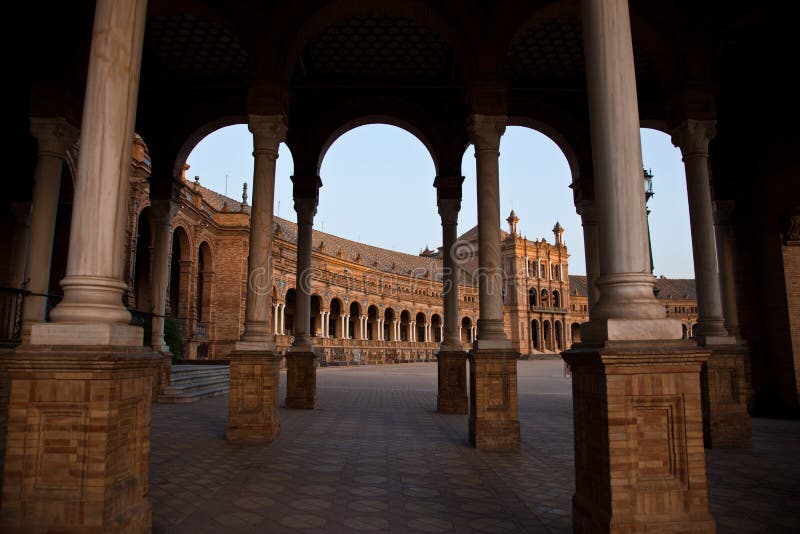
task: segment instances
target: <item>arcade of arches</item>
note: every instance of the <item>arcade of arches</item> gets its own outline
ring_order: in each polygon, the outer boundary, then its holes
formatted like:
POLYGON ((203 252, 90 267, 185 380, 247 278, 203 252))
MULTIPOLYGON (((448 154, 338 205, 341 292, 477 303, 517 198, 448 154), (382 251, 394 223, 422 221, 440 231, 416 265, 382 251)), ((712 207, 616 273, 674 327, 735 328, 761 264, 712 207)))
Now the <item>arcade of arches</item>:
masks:
POLYGON ((185 357, 230 360, 229 443, 268 443, 280 432, 278 382, 282 358, 287 370, 286 408, 314 408, 317 363, 437 359, 439 412, 468 414, 464 437, 479 450, 516 451, 520 446, 516 368, 520 354, 559 352, 572 368, 575 478, 572 518, 575 532, 715 531, 707 503, 705 447, 750 447, 750 413, 797 417, 800 412, 800 198, 796 96, 775 51, 794 48, 794 18, 779 5, 679 4, 641 0, 524 1, 356 0, 211 3, 203 1, 98 0, 83 4, 31 5, 17 20, 31 40, 13 56, 7 172, 1 211, 4 269, 20 344, 0 350, 3 462, 0 524, 4 531, 149 531, 152 520, 147 494, 151 403, 170 376, 165 333, 182 324, 185 357), (322 157, 339 134, 374 121, 401 126, 416 135, 432 154, 443 252, 401 255, 314 231, 322 157), (571 278, 557 223, 552 244, 520 238, 512 212, 507 234, 500 229, 498 145, 507 125, 534 127, 555 141, 569 161, 576 210, 582 219, 588 276, 571 278), (695 277, 694 296, 677 282, 651 276, 639 127, 669 132, 685 163, 695 277), (186 156, 201 138, 224 125, 247 123, 254 139, 251 203, 225 198, 184 179, 186 156), (275 162, 282 141, 293 152, 296 225, 273 217, 275 162), (462 194, 478 194, 478 226, 460 236, 456 232, 462 194), (462 156, 469 143, 475 146, 477 192, 462 192, 462 156), (155 312, 147 336, 138 320, 140 308, 155 312))

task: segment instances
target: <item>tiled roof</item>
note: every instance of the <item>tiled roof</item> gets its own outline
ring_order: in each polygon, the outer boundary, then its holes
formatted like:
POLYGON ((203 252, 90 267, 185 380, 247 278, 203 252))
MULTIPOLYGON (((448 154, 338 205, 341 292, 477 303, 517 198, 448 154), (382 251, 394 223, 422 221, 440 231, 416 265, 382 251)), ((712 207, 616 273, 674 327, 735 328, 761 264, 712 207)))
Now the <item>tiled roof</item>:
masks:
POLYGON ((569 294, 572 296, 576 295, 576 289, 578 296, 588 297, 588 290, 587 277, 584 275, 569 275, 569 281, 570 285, 569 294))
MULTIPOLYGON (((463 241, 469 241, 467 242, 477 241, 478 237, 478 226, 476 225, 458 237, 458 240, 463 241)), ((501 241, 506 239, 509 234, 505 231, 501 229, 500 232, 500 237, 501 241)))
MULTIPOLYGON (((660 277, 656 279, 656 286, 659 290, 657 294, 657 299, 683 299, 696 300, 696 288, 694 279, 672 279, 660 277)), ((584 297, 588 296, 587 278, 583 275, 570 275, 570 295, 574 295, 577 288, 578 295, 584 297)))
MULTIPOLYGON (((234 199, 218 193, 199 184, 197 184, 203 198, 215 211, 222 212, 239 212, 241 209, 241 199, 234 199)), ((187 187, 193 189, 196 185, 193 183, 186 182, 187 187)), ((244 209, 244 213, 250 213, 250 206, 246 205, 244 209)))
MULTIPOLYGON (((439 259, 403 253, 352 241, 320 231, 313 230, 312 244, 314 252, 325 254, 337 258, 340 250, 343 254, 342 260, 355 261, 360 255, 360 263, 365 266, 384 271, 391 272, 394 264, 396 274, 409 275, 411 270, 416 277, 423 277, 424 273, 440 278, 443 263, 439 259), (324 251, 319 251, 319 245, 324 242, 324 251)), ((281 228, 280 238, 293 243, 297 242, 297 224, 275 216, 275 224, 281 228)))

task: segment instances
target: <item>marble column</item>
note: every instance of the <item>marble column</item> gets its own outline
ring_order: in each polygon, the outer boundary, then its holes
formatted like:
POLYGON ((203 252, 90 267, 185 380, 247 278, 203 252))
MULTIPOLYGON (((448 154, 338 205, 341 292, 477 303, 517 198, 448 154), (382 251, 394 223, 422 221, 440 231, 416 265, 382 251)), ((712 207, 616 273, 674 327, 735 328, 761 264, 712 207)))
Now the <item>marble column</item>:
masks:
POLYGON ((172 247, 172 222, 177 209, 177 204, 171 200, 151 200, 150 208, 155 232, 155 246, 152 254, 153 264, 151 289, 152 293, 151 297, 153 304, 152 334, 151 339, 154 351, 169 353, 169 349, 164 340, 164 323, 166 311, 167 289, 169 278, 169 258, 172 247))
POLYGON ((368 316, 361 316, 361 339, 364 340, 368 340, 368 316))
POLYGON ((576 489, 573 498, 573 532, 715 532, 714 519, 709 515, 704 450, 702 444, 702 420, 700 371, 710 352, 681 339, 681 322, 667 318, 663 307, 653 295, 654 280, 650 266, 633 49, 627 0, 580 0, 586 67, 600 267, 599 296, 589 322, 581 325, 581 345, 561 353, 572 371, 576 489))
POLYGON ((280 309, 279 314, 279 331, 280 335, 286 335, 285 324, 285 306, 286 306, 285 302, 281 302, 279 306, 280 309))
POLYGON ((599 291, 596 283, 600 270, 599 252, 597 226, 596 216, 594 208, 594 202, 590 200, 583 200, 578 203, 577 210, 582 220, 586 267, 589 316, 591 320, 593 310, 596 303, 599 298, 599 291))
POLYGON ((733 236, 731 224, 731 215, 734 209, 734 201, 718 200, 714 202, 714 220, 721 293, 723 313, 726 329, 729 334, 737 339, 741 338, 738 315, 738 307, 735 283, 733 253, 733 236))
POLYGON ((124 2, 103 0, 96 3, 94 25, 81 127, 81 141, 75 185, 66 275, 61 284, 65 298, 50 313, 51 323, 36 323, 31 332, 31 344, 141 346, 143 338, 142 328, 130 326, 130 315, 122 303, 122 296, 127 286, 124 281, 125 249, 124 229, 128 216, 130 158, 132 149, 147 2, 143 0, 124 2))
POLYGON ((411 322, 409 326, 409 341, 412 342, 417 342, 416 322, 411 322))
POLYGON ((686 174, 694 263, 698 313, 698 328, 694 339, 703 344, 723 342, 728 336, 724 326, 718 276, 708 162, 708 145, 715 133, 714 121, 690 120, 685 121, 672 132, 672 141, 682 152, 686 174))
POLYGON ((506 117, 474 114, 471 118, 468 129, 471 142, 475 149, 477 184, 478 211, 479 303, 480 312, 478 321, 479 337, 477 346, 481 348, 493 348, 510 349, 511 345, 505 333, 503 325, 503 303, 502 299, 503 273, 501 261, 499 178, 499 153, 500 139, 506 128, 506 117))
POLYGON ((22 331, 23 339, 29 339, 32 323, 45 321, 47 298, 43 295, 49 292, 52 254, 62 170, 67 150, 74 144, 78 137, 78 130, 61 118, 48 119, 38 118, 31 118, 31 131, 38 141, 38 156, 34 180, 31 214, 24 282, 26 289, 34 293, 25 297, 24 301, 22 331))
POLYGON ((248 263, 248 278, 245 309, 245 328, 237 349, 250 350, 274 350, 274 339, 270 332, 269 323, 269 312, 271 308, 272 272, 271 252, 273 233, 273 220, 275 167, 280 143, 285 139, 287 129, 285 116, 279 115, 249 115, 248 126, 253 135, 253 145, 254 167, 248 263))
POLYGON ((442 345, 442 350, 451 350, 462 351, 462 345, 459 338, 459 301, 458 268, 456 257, 457 225, 461 202, 459 198, 439 198, 438 203, 438 210, 441 218, 443 241, 443 265, 444 269, 443 294, 444 335, 442 345))
POLYGON ((272 312, 273 326, 274 324, 273 331, 274 335, 279 335, 279 304, 273 301, 272 306, 272 312))

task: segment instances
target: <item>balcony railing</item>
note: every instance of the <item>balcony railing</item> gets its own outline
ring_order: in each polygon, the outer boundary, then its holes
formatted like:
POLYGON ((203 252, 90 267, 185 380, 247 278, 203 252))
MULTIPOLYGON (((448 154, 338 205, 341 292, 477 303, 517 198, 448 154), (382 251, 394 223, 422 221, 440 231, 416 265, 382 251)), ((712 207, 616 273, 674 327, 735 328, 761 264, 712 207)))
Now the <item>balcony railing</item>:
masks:
POLYGON ((563 314, 567 314, 567 308, 546 307, 536 306, 529 306, 529 310, 532 312, 550 313, 563 314))

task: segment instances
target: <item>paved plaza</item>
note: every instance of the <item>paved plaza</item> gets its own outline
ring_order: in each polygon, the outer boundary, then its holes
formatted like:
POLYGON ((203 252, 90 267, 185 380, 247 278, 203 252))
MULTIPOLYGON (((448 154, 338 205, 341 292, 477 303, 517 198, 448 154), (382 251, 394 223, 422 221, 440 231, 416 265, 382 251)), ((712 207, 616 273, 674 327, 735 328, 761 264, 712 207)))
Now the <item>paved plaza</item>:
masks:
MULTIPOLYGON (((228 398, 220 397, 188 405, 155 405, 153 411, 150 482, 154 532, 349 532, 370 531, 415 532, 571 532, 570 501, 574 490, 571 386, 561 361, 520 361, 519 366, 519 407, 523 443, 519 453, 485 453, 467 446, 467 416, 436 414, 436 366, 432 363, 318 370, 318 409, 311 411, 281 409, 281 436, 268 446, 231 446, 225 442, 228 398)), ((720 532, 800 532, 800 422, 755 419, 753 452, 707 451, 711 507, 720 532)), ((286 373, 281 374, 283 400, 286 373)))

